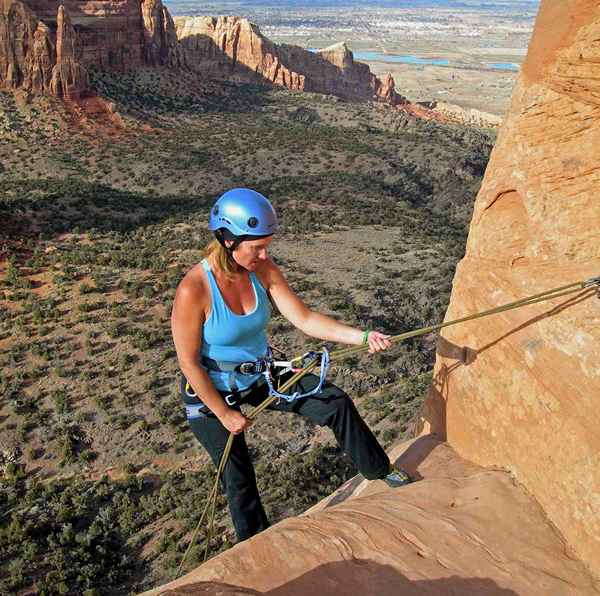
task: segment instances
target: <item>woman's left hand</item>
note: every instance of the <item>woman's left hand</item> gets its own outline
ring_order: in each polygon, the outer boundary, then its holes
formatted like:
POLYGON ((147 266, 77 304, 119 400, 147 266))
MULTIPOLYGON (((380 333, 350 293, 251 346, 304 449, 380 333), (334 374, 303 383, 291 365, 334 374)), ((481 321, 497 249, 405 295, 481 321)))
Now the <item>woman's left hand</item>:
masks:
POLYGON ((369 353, 373 353, 385 350, 392 346, 392 342, 390 340, 390 336, 384 334, 377 331, 369 331, 368 337, 369 353))

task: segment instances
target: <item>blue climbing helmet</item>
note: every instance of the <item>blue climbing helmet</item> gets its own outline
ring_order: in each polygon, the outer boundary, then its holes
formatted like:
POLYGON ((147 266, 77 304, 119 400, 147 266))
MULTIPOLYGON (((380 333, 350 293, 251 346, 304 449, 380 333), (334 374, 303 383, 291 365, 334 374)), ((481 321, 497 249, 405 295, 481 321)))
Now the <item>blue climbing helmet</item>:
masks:
POLYGON ((241 241, 250 238, 263 237, 272 235, 277 229, 278 225, 276 213, 268 199, 256 191, 245 188, 236 188, 223 193, 213 206, 210 213, 209 229, 214 232, 217 239, 225 247, 224 240, 233 240, 234 244, 230 249, 234 251, 241 241))

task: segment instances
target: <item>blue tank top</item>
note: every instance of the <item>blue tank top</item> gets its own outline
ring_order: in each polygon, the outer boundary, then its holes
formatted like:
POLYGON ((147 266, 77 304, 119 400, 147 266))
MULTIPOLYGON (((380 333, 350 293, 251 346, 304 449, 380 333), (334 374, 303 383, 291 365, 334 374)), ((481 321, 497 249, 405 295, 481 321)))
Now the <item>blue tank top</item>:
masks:
MULTIPOLYGON (((271 305, 266 292, 253 272, 249 274, 255 297, 255 308, 246 315, 236 314, 227 306, 219 289, 215 278, 206 259, 203 259, 202 265, 207 275, 211 291, 211 314, 204 323, 200 355, 219 361, 238 362, 254 361, 267 355, 268 346, 266 328, 271 315, 271 305)), ((245 375, 235 372, 224 372, 207 370, 208 374, 216 389, 223 391, 243 390, 258 380, 261 375, 245 375)))

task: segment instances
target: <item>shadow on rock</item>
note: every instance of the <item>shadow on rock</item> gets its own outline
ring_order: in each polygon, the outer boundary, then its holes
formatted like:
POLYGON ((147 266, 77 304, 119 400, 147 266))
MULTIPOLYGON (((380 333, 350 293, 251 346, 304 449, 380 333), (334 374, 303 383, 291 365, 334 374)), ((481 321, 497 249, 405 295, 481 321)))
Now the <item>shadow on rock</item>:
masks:
POLYGON ((436 353, 443 358, 456 361, 449 364, 444 360, 438 360, 439 365, 426 399, 411 433, 415 437, 425 433, 445 442, 447 434, 446 409, 449 396, 449 385, 451 376, 454 371, 463 366, 468 366, 475 362, 480 354, 494 347, 514 334, 549 317, 555 316, 565 310, 596 296, 596 289, 588 288, 524 322, 478 348, 457 345, 440 336, 437 346, 436 353))
POLYGON ((516 596, 516 592, 499 586, 490 578, 467 578, 456 576, 434 579, 410 580, 392 567, 367 560, 354 559, 350 561, 335 562, 322 565, 281 586, 264 592, 212 582, 202 582, 162 592, 161 594, 172 596, 180 595, 243 596, 263 595, 268 596, 305 596, 309 594, 317 594, 321 596, 444 596, 516 596))

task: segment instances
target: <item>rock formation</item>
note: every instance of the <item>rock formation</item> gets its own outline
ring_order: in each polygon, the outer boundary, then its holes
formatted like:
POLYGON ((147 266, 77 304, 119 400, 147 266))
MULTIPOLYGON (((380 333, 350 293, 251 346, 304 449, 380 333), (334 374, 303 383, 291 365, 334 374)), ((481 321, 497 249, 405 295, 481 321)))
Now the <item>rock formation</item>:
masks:
POLYGON ((448 446, 430 438, 422 438, 400 448, 402 465, 421 480, 401 489, 390 489, 382 482, 351 480, 329 498, 303 516, 288 519, 209 561, 187 575, 147 594, 171 596, 212 594, 290 596, 313 594, 321 596, 517 596, 598 596, 592 577, 581 562, 572 559, 564 550, 563 542, 547 521, 537 502, 515 484, 508 473, 495 470, 486 470, 463 460, 448 446))
POLYGON ((11 89, 22 88, 28 92, 41 93, 49 93, 69 99, 78 97, 87 90, 88 82, 87 72, 80 62, 81 54, 81 47, 79 39, 63 6, 58 7, 55 30, 37 18, 27 5, 16 0, 3 0, 0 16, 0 82, 11 89))
POLYGON ((434 112, 441 114, 445 120, 482 128, 495 128, 499 127, 503 119, 499 116, 481 111, 473 108, 466 108, 445 102, 433 101, 429 102, 420 102, 420 104, 434 112))
POLYGON ((391 74, 384 83, 373 75, 366 64, 355 62, 351 52, 343 42, 317 52, 311 52, 296 46, 274 44, 261 34, 257 26, 242 18, 234 17, 175 17, 176 34, 184 49, 186 65, 208 77, 235 78, 243 80, 264 80, 294 90, 310 91, 355 99, 378 99, 394 105, 405 103, 406 99, 397 94, 391 74))
POLYGON ((81 61, 82 49, 80 40, 63 5, 57 8, 55 19, 47 23, 40 20, 25 3, 14 0, 3 0, 0 16, 0 85, 14 89, 20 88, 32 93, 49 93, 67 99, 79 98, 88 89, 88 74, 81 61))
POLYGON ((153 10, 148 8, 148 0, 143 3, 138 0, 100 0, 90 1, 64 0, 24 0, 38 18, 53 29, 59 5, 62 4, 72 20, 80 40, 82 51, 82 64, 86 67, 93 66, 99 69, 108 69, 116 71, 127 71, 144 65, 147 53, 152 55, 152 51, 146 52, 145 44, 146 39, 154 41, 160 45, 160 41, 153 40, 153 34, 145 32, 149 23, 142 17, 142 11, 149 15, 153 10))
MULTIPOLYGON (((31 58, 28 65, 19 64, 14 62, 9 68, 13 73, 7 73, 6 78, 10 86, 15 86, 22 82, 23 86, 27 89, 36 92, 43 92, 50 89, 52 82, 53 60, 54 48, 50 36, 49 28, 43 22, 38 22, 33 37, 33 44, 31 58), (24 79, 21 78, 22 73, 26 73, 24 79), (20 73, 15 77, 17 72, 20 73)), ((22 57, 24 53, 19 52, 22 57)))
POLYGON ((167 9, 162 5, 161 0, 142 0, 141 9, 143 22, 145 63, 152 66, 166 65, 175 67, 184 66, 183 55, 177 39, 173 20, 167 9))
POLYGON ((72 99, 79 98, 88 88, 87 72, 80 63, 81 48, 79 39, 62 4, 58 9, 56 39, 56 63, 52 71, 50 90, 55 96, 72 99))
POLYGON ((274 44, 261 34, 257 26, 244 19, 236 17, 180 17, 174 21, 160 0, 63 0, 2 0, 2 12, 0 16, 0 84, 13 88, 22 88, 34 92, 48 92, 64 98, 76 98, 86 93, 88 86, 87 68, 124 72, 147 66, 154 67, 191 68, 201 77, 232 79, 243 81, 264 81, 293 90, 311 91, 354 99, 376 100, 395 105, 408 102, 396 92, 393 78, 389 74, 383 82, 372 74, 366 64, 355 62, 351 51, 342 43, 318 52, 310 52, 299 47, 274 44))
POLYGON ((132 70, 142 66, 183 66, 183 55, 176 37, 173 20, 160 0, 144 0, 140 3, 133 0, 99 0, 92 2, 80 2, 69 0, 59 4, 58 0, 2 0, 2 10, 0 14, 0 84, 10 88, 22 88, 30 92, 47 93, 70 99, 77 98, 88 91, 88 68, 110 69, 118 72, 132 70))
MULTIPOLYGON (((274 596, 361 594, 383 596, 395 594, 600 595, 600 427, 598 419, 600 388, 600 302, 594 289, 445 329, 440 339, 434 381, 420 419, 420 436, 392 453, 419 481, 395 491, 380 483, 354 479, 305 515, 285 521, 207 562, 176 582, 155 590, 153 594, 264 593, 274 596)), ((465 256, 457 270, 447 319, 452 319, 572 282, 600 275, 600 206, 597 195, 600 184, 600 98, 597 66, 600 61, 600 9, 597 0, 542 1, 534 35, 476 202, 465 256)))
MULTIPOLYGON (((501 128, 476 202, 465 256, 457 270, 447 317, 451 319, 575 281, 600 275, 600 204, 597 197, 600 181, 600 85, 597 73, 600 56, 600 7, 595 0, 574 0, 564 3, 542 2, 526 61, 515 88, 509 113, 501 128)), ((564 298, 497 315, 484 322, 452 327, 443 332, 442 347, 470 348, 475 360, 470 364, 440 355, 435 371, 435 381, 423 417, 423 431, 440 433, 468 460, 509 469, 541 504, 549 518, 564 535, 573 551, 600 574, 600 426, 597 422, 600 390, 600 301, 587 292, 579 299, 564 298)))
POLYGON ((49 90, 54 60, 54 45, 51 40, 49 29, 45 24, 38 21, 30 10, 24 3, 13 0, 3 0, 1 5, 0 20, 0 82, 10 88, 22 87, 33 92, 44 92, 49 90))

